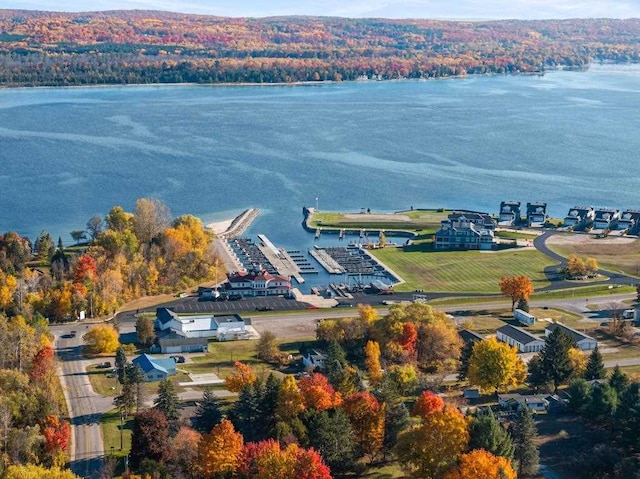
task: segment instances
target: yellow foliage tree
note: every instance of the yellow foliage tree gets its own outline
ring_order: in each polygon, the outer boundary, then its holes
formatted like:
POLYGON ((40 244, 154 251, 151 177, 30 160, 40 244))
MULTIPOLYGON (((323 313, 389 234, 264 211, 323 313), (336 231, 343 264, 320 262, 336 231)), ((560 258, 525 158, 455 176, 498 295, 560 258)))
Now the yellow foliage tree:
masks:
POLYGON ((230 375, 225 378, 225 386, 229 391, 236 392, 240 392, 247 386, 254 383, 256 380, 256 376, 251 367, 243 363, 236 361, 234 365, 235 370, 234 374, 230 375))
POLYGON ((195 468, 200 477, 211 478, 234 473, 239 466, 242 454, 243 446, 243 438, 241 434, 235 431, 232 423, 225 418, 219 424, 215 426, 209 434, 204 435, 198 446, 198 451, 197 458, 195 462, 195 468))
POLYGON ((395 448, 395 452, 402 467, 413 477, 434 479, 439 478, 456 462, 458 458, 468 447, 469 437, 467 421, 461 413, 453 408, 446 407, 441 411, 437 411, 424 417, 422 424, 416 425, 402 433, 395 448))
POLYGON ((365 324, 370 325, 375 322, 378 318, 377 312, 371 305, 367 305, 359 304, 358 307, 360 320, 361 319, 365 324))
POLYGON ((489 339, 477 342, 474 346, 469 362, 468 375, 469 383, 486 390, 503 390, 518 386, 526 380, 526 367, 517 355, 517 349, 499 341, 494 337, 489 339))
POLYGON ((571 377, 574 378, 579 378, 583 377, 586 369, 587 361, 587 357, 579 349, 575 348, 570 348, 568 352, 569 361, 571 365, 572 372, 571 377))
POLYGON ((458 465, 445 475, 445 479, 516 479, 517 476, 511 465, 507 459, 503 457, 498 457, 482 449, 476 449, 460 457, 458 465))
POLYGON ((380 363, 380 348, 378 343, 374 341, 368 341, 365 347, 365 362, 370 381, 372 385, 376 385, 379 382, 383 375, 380 363))
POLYGON ((17 279, 12 275, 3 273, 0 269, 0 310, 6 309, 10 306, 13 301, 13 295, 17 287, 17 279))
POLYGON ((290 375, 287 375, 282 382, 279 390, 276 410, 276 414, 279 420, 285 422, 289 422, 295 418, 305 409, 303 396, 299 390, 298 385, 294 377, 290 375))
POLYGON ((113 353, 117 350, 120 345, 119 340, 119 333, 111 324, 100 324, 99 325, 93 326, 83 337, 87 350, 92 354, 113 353))
POLYGON ((57 468, 53 468, 49 469, 41 466, 33 465, 14 465, 8 467, 4 476, 5 479, 80 479, 77 475, 73 474, 70 470, 65 470, 57 468))

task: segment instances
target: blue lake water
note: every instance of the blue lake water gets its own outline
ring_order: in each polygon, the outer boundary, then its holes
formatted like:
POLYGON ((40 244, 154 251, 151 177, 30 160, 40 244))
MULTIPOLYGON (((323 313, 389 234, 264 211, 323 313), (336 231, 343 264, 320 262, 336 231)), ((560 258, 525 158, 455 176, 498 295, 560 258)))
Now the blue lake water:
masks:
POLYGON ((319 204, 320 209, 359 211, 363 206, 379 212, 422 207, 468 208, 496 213, 501 200, 548 201, 551 215, 562 216, 575 204, 640 209, 640 68, 631 66, 595 66, 586 72, 551 72, 544 76, 478 77, 440 81, 363 82, 301 86, 157 86, 0 90, 0 231, 13 230, 33 238, 44 228, 70 243, 69 231, 82 228, 93 214, 104 214, 115 204, 132 211, 137 197, 159 197, 177 214, 192 213, 208 221, 230 216, 252 205, 264 211, 248 233, 266 233, 275 244, 303 250, 314 241, 300 226, 302 206, 319 204))

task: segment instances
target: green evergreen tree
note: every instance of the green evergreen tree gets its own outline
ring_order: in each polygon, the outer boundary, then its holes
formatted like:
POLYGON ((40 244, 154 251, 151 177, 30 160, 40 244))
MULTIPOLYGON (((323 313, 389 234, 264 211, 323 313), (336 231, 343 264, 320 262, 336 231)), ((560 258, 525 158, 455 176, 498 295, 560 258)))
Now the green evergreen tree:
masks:
POLYGON ((127 369, 123 369, 120 379, 121 385, 121 391, 120 395, 116 396, 114 400, 114 403, 121 413, 126 417, 130 416, 136 405, 136 394, 135 385, 130 380, 127 369))
POLYGON ((628 375, 623 372, 617 364, 613 370, 608 383, 617 393, 620 396, 628 386, 630 382, 628 375))
POLYGON ((308 445, 320 453, 326 463, 334 473, 340 474, 354 470, 355 464, 355 444, 353 431, 347 414, 341 407, 333 410, 319 412, 314 410, 309 410, 305 419, 308 432, 308 445))
POLYGON ((502 427, 490 410, 487 412, 481 413, 474 417, 469 426, 469 432, 470 436, 469 447, 470 450, 479 449, 483 449, 497 456, 501 456, 510 460, 513 459, 515 447, 512 439, 508 432, 502 427))
POLYGON ((198 402, 195 414, 193 420, 195 429, 204 434, 211 432, 214 426, 220 423, 223 417, 223 415, 220 402, 211 389, 206 389, 200 401, 198 402))
POLYGON ((344 370, 347 365, 346 354, 344 350, 337 341, 331 341, 327 349, 327 357, 325 361, 325 369, 324 373, 327 377, 336 390, 339 384, 342 379, 344 370))
POLYGON ((127 381, 135 388, 136 404, 136 411, 142 411, 144 408, 146 397, 144 386, 147 378, 139 366, 132 364, 128 364, 125 368, 127 376, 127 381))
POLYGON ((264 383, 258 379, 255 383, 247 385, 240 393, 238 398, 229 412, 229 418, 233 424, 236 430, 242 434, 246 442, 256 442, 265 439, 268 432, 263 421, 263 412, 262 401, 264 393, 264 383))
POLYGON ((396 402, 391 404, 387 403, 385 409, 384 437, 383 442, 383 450, 385 454, 390 453, 397 443, 398 435, 408 427, 411 421, 409 412, 405 404, 401 401, 396 402))
POLYGON ((511 424, 509 431, 515 447, 514 452, 514 459, 517 463, 517 469, 518 477, 531 476, 537 474, 539 462, 539 454, 538 449, 535 443, 537 432, 532 414, 527 407, 521 409, 515 420, 511 424))
POLYGON ((592 351, 588 359, 584 375, 584 379, 588 380, 601 379, 606 377, 606 372, 602 356, 597 346, 592 350, 592 351))
POLYGON ((127 365, 128 361, 124 350, 120 345, 116 352, 114 364, 119 377, 120 382, 122 383, 121 375, 127 365))
POLYGON ((541 389, 545 390, 548 388, 551 381, 549 377, 543 367, 541 358, 539 353, 531 358, 528 365, 528 376, 527 381, 533 388, 537 390, 541 389))
POLYGON ((640 436, 637 431, 640 431, 640 384, 633 381, 624 391, 620 396, 614 416, 614 429, 618 443, 623 447, 631 450, 635 453, 640 452, 640 436))
POLYGON ((572 365, 569 356, 569 349, 575 346, 573 339, 558 326, 545 340, 545 345, 540 354, 541 367, 544 375, 548 377, 554 386, 554 391, 557 392, 559 386, 567 380, 571 375, 573 371, 572 365))
POLYGON ((579 378, 571 381, 567 391, 570 397, 568 407, 573 411, 577 413, 583 413, 591 401, 591 388, 585 379, 579 378))
POLYGON ((609 424, 617 404, 617 394, 615 390, 607 384, 593 384, 591 388, 591 399, 586 408, 585 413, 591 419, 602 424, 609 424))
POLYGON ((158 388, 158 395, 154 402, 154 407, 164 413, 168 420, 173 421, 179 419, 180 415, 179 411, 180 407, 180 401, 172 381, 166 380, 161 381, 158 388))
POLYGON ((522 297, 518 300, 517 307, 517 308, 528 313, 530 309, 529 303, 527 299, 523 297, 522 297))

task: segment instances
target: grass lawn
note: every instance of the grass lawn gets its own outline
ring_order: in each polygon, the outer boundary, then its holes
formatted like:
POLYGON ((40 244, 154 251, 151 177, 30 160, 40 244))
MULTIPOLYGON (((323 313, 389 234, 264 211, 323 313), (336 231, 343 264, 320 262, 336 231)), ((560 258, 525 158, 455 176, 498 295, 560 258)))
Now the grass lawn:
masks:
POLYGON ((506 239, 529 239, 534 240, 537 236, 536 234, 526 233, 515 231, 499 231, 501 230, 495 232, 495 236, 506 239))
POLYGON ((634 287, 628 286, 622 286, 612 287, 605 285, 595 285, 564 289, 548 292, 534 293, 530 300, 534 300, 576 298, 582 297, 589 298, 596 296, 600 296, 605 297, 609 295, 614 295, 632 293, 636 291, 634 287))
POLYGON ((555 263, 538 251, 526 250, 511 250, 495 252, 466 251, 462 252, 434 251, 431 245, 423 244, 415 247, 399 248, 388 248, 371 251, 376 257, 401 276, 407 282, 395 288, 399 291, 412 291, 419 289, 437 292, 457 292, 500 293, 499 282, 502 276, 527 275, 532 279, 535 288, 548 286, 543 269, 555 263))
POLYGON ((121 447, 120 415, 118 409, 113 409, 102 415, 101 425, 104 443, 105 454, 110 456, 113 450, 113 455, 118 462, 116 472, 116 476, 120 476, 124 471, 124 459, 131 449, 131 438, 133 419, 125 420, 122 432, 122 450, 121 447))
POLYGON ((452 212, 448 210, 415 210, 411 211, 404 211, 396 213, 383 213, 371 212, 371 214, 355 212, 347 212, 343 213, 333 212, 318 212, 314 214, 310 222, 311 227, 326 227, 359 229, 364 228, 368 229, 401 230, 408 230, 426 232, 434 232, 439 229, 441 220, 446 219, 448 215, 452 212))
POLYGON ((93 390, 100 395, 110 397, 116 397, 118 389, 117 375, 111 373, 111 369, 98 368, 97 365, 92 365, 87 367, 86 371, 93 390))
POLYGON ((391 464, 379 465, 375 465, 367 468, 367 470, 361 475, 359 477, 370 479, 400 479, 406 477, 400 467, 397 463, 389 463, 391 464))
POLYGON ((619 242, 612 238, 610 239, 591 239, 588 241, 564 242, 561 244, 557 244, 552 241, 547 241, 547 246, 555 252, 564 256, 576 255, 582 258, 591 257, 595 258, 602 269, 613 271, 622 271, 627 274, 634 276, 640 276, 640 239, 622 238, 619 242))

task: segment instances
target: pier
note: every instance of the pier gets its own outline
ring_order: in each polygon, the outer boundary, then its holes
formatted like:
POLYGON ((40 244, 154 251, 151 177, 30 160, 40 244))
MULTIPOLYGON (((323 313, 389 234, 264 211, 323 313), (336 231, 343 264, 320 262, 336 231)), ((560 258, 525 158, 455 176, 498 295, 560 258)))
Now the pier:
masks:
POLYGON ((316 249, 309 250, 309 252, 313 258, 321 264, 329 274, 342 274, 346 272, 325 250, 316 248, 316 249))
MULTIPOLYGON (((228 228, 224 231, 217 234, 218 238, 225 239, 232 239, 240 237, 260 214, 260 210, 255 208, 249 208, 241 213, 241 214, 232 220, 228 228)), ((207 226, 212 229, 212 224, 207 226)))
POLYGON ((264 235, 260 234, 258 236, 261 242, 258 246, 260 251, 277 272, 280 275, 292 277, 300 284, 304 283, 305 281, 301 274, 300 269, 293 259, 288 255, 284 249, 278 248, 264 235))

